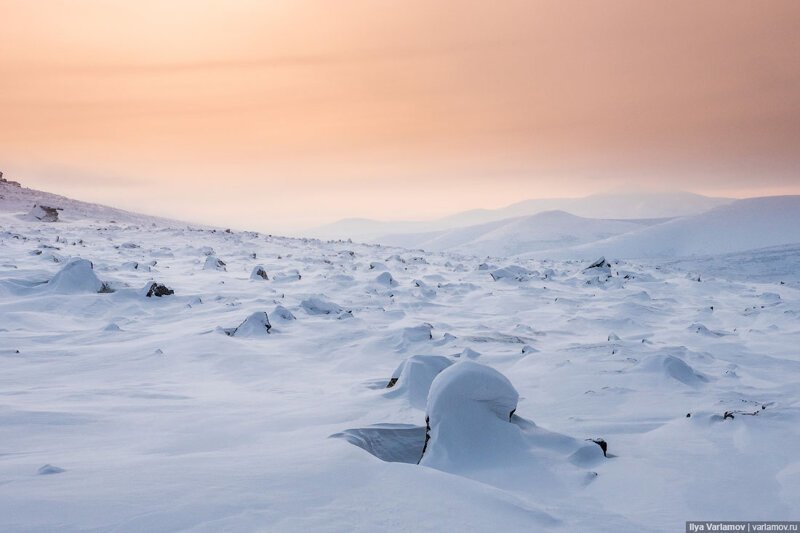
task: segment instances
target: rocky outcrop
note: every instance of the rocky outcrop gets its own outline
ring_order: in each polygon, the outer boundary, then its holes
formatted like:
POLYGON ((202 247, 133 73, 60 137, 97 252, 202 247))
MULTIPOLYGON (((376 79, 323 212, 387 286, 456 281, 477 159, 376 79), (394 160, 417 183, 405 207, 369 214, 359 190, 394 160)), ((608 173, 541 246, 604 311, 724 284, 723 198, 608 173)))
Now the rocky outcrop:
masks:
POLYGON ((29 216, 37 220, 44 222, 57 222, 59 218, 58 208, 36 204, 29 213, 29 216))

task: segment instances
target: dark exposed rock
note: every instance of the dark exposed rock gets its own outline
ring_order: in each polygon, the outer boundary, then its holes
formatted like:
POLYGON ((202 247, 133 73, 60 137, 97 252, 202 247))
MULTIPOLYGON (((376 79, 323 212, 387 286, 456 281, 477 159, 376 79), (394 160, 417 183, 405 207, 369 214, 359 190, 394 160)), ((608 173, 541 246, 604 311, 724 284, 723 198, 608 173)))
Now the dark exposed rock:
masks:
POLYGON ((596 260, 587 267, 586 269, 599 268, 610 268, 610 263, 606 260, 604 256, 601 256, 600 258, 596 260))
POLYGON ((174 290, 171 289, 162 284, 152 282, 149 288, 146 293, 146 297, 161 297, 175 294, 174 293, 174 290))
POLYGON ((36 204, 35 204, 30 213, 32 217, 43 222, 57 222, 59 218, 58 208, 36 204))
POLYGON ((259 280, 257 279, 269 280, 268 275, 264 267, 260 266, 256 266, 253 270, 250 277, 251 280, 259 280))
POLYGON ((604 439, 600 438, 595 438, 593 439, 587 439, 596 444, 600 447, 603 452, 604 456, 608 457, 607 456, 607 452, 608 448, 607 443, 604 439))

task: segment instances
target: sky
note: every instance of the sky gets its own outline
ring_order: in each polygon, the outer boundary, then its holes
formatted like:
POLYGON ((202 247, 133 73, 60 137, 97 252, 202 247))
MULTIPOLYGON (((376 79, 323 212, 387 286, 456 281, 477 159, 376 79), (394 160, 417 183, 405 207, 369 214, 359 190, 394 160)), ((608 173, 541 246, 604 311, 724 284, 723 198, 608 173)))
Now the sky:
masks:
POLYGON ((499 2, 464 0, 245 0, 222 2, 214 0, 0 0, 0 171, 28 186, 143 212, 226 226, 273 231, 298 231, 341 218, 426 219, 476 207, 495 208, 528 198, 574 197, 609 191, 670 189, 733 197, 800 193, 800 2, 793 0, 503 0, 499 2))

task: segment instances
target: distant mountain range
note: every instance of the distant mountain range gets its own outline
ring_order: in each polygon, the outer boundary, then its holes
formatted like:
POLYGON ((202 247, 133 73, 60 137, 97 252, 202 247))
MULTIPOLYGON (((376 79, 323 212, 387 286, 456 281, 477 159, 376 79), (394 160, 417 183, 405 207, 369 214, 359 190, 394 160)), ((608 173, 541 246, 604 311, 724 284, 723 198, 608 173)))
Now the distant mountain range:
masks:
POLYGON ((613 259, 702 257, 800 243, 800 196, 777 196, 737 200, 710 197, 689 193, 647 193, 643 194, 605 194, 576 199, 530 200, 495 210, 475 210, 428 222, 384 222, 350 219, 323 228, 328 234, 401 247, 452 252, 475 256, 566 259, 592 259, 602 256, 613 259))
POLYGON ((358 241, 371 242, 397 242, 397 235, 412 234, 427 234, 531 215, 551 211, 562 211, 579 217, 617 220, 624 219, 660 219, 698 214, 734 201, 728 198, 711 197, 685 192, 641 193, 597 194, 581 198, 566 198, 527 200, 498 209, 478 209, 466 211, 432 221, 382 221, 359 218, 344 219, 311 231, 310 235, 322 238, 351 238, 358 241))
POLYGON ((543 252, 535 252, 526 254, 533 257, 546 256, 550 258, 589 259, 601 255, 611 258, 679 258, 728 254, 764 248, 800 243, 800 195, 751 198, 738 200, 697 215, 682 217, 594 242, 575 246, 554 248, 543 252))
POLYGON ((478 256, 511 256, 528 252, 568 247, 589 243, 641 229, 670 219, 631 219, 627 220, 595 219, 580 217, 561 211, 548 211, 529 216, 515 217, 493 222, 431 233, 398 235, 390 235, 382 238, 381 244, 411 248, 421 248, 427 251, 446 251, 478 256))

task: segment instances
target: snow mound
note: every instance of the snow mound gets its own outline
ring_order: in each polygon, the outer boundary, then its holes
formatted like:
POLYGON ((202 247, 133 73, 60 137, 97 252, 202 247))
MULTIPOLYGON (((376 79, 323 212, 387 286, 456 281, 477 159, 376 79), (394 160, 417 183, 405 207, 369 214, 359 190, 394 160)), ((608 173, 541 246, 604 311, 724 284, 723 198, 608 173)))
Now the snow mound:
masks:
POLYGON ((327 300, 322 297, 311 297, 301 301, 301 306, 309 315, 337 315, 342 313, 345 311, 342 307, 335 303, 327 300))
POLYGON ((277 273, 273 276, 273 281, 280 282, 299 281, 302 277, 298 270, 294 269, 285 272, 281 272, 277 273))
POLYGON ((430 388, 433 381, 438 374, 451 365, 453 361, 446 357, 434 355, 414 355, 403 361, 392 374, 387 388, 391 390, 384 395, 388 398, 406 397, 412 406, 419 409, 425 409, 430 388))
POLYGON ((430 340, 433 338, 432 332, 433 326, 427 322, 418 326, 405 328, 403 331, 403 340, 407 342, 420 342, 430 340))
POLYGON ((94 271, 92 262, 81 258, 73 258, 64 265, 61 269, 46 285, 50 290, 57 293, 110 292, 108 285, 102 282, 97 276, 94 271))
POLYGON ((255 312, 248 317, 235 329, 227 333, 233 337, 241 337, 245 338, 262 337, 269 335, 272 328, 268 316, 266 312, 255 312))
POLYGON ((642 370, 659 373, 685 384, 694 387, 700 386, 710 381, 705 375, 695 370, 683 360, 673 355, 654 355, 643 361, 638 365, 642 370))
POLYGON ((274 309, 272 315, 274 317, 276 317, 284 321, 288 321, 297 320, 293 313, 283 306, 278 304, 274 309))
POLYGON ((389 272, 384 272, 376 277, 375 282, 381 285, 388 287, 394 287, 398 286, 398 283, 392 276, 389 272))

